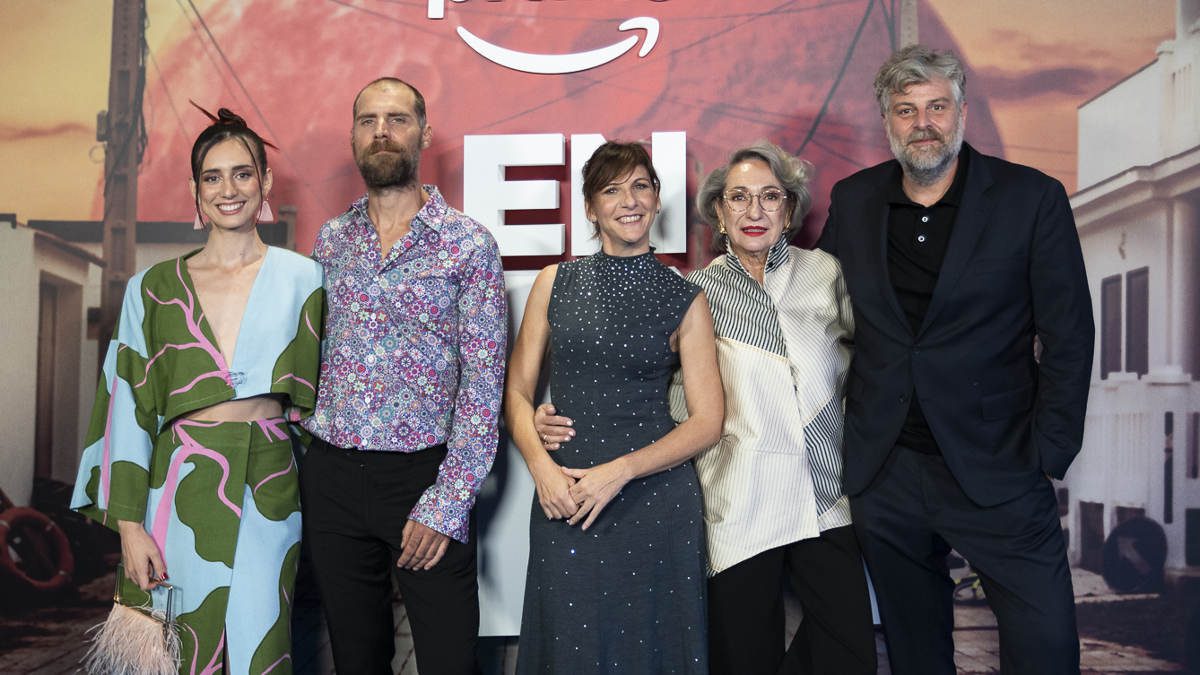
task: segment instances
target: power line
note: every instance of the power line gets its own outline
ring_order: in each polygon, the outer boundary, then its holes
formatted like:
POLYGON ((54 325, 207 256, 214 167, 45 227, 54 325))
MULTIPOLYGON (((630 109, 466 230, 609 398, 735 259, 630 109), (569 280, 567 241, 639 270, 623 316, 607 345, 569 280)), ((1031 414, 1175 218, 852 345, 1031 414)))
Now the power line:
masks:
POLYGON ((278 142, 277 149, 279 153, 299 178, 298 182, 302 185, 315 202, 325 207, 307 179, 301 177, 306 174, 299 169, 286 150, 281 149, 284 144, 281 138, 273 129, 269 121, 237 73, 234 67, 219 44, 204 18, 191 0, 185 0, 191 8, 213 47, 217 52, 244 96, 264 126, 272 140, 278 142))
POLYGON ((840 159, 858 168, 866 168, 868 165, 859 160, 853 158, 831 147, 820 139, 813 139, 811 144, 840 159))
POLYGON ((211 52, 211 47, 199 32, 191 16, 183 4, 183 0, 176 0, 176 4, 200 46, 207 59, 218 76, 227 95, 233 100, 237 98, 233 90, 230 86, 226 75, 224 71, 216 61, 211 52))
POLYGON ((343 0, 326 0, 337 5, 361 12, 394 23, 398 23, 414 30, 439 38, 449 39, 445 31, 428 28, 419 23, 408 21, 374 10, 352 4, 343 0))
POLYGON ((893 51, 897 48, 896 21, 895 22, 896 10, 896 0, 890 0, 890 9, 887 2, 881 2, 880 7, 889 36, 889 43, 893 51))
POLYGON ((192 0, 186 0, 211 43, 251 107, 255 112, 272 138, 278 138, 267 119, 238 75, 234 67, 221 47, 201 14, 192 0))
POLYGON ((169 106, 177 122, 177 128, 182 139, 186 142, 188 139, 186 132, 186 126, 174 101, 164 75, 159 66, 152 50, 148 50, 147 52, 154 69, 158 76, 160 84, 168 101, 169 106))
POLYGON ((847 50, 844 60, 816 116, 810 129, 797 152, 798 155, 803 152, 805 148, 812 140, 818 128, 828 109, 834 95, 845 73, 852 58, 875 3, 875 0, 868 0, 866 9, 847 50))

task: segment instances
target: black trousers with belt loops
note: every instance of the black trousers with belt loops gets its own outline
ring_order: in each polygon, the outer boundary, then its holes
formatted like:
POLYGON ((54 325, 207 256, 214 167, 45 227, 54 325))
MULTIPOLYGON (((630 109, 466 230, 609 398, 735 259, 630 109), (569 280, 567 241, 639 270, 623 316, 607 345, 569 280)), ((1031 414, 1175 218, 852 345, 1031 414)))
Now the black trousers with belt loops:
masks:
POLYGON ((475 533, 472 525, 468 544, 451 540, 443 559, 430 571, 411 571, 395 567, 402 548, 402 532, 412 509, 425 490, 434 483, 447 449, 442 445, 411 453, 362 451, 340 448, 315 437, 300 469, 305 536, 323 603, 337 672, 352 675, 391 674, 395 645, 392 605, 394 576, 408 614, 418 667, 422 675, 471 675, 478 672, 475 655, 479 623, 475 533))

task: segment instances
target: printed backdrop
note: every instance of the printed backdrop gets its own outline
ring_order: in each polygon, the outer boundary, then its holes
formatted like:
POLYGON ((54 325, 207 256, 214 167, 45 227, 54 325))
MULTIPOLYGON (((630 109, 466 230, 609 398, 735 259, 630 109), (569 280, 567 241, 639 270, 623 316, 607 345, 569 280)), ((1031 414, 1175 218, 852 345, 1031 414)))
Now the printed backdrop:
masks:
MULTIPOLYGON (((682 131, 684 143, 670 160, 682 168, 669 189, 689 201, 699 180, 734 148, 764 137, 800 154, 816 167, 815 207, 797 240, 807 245, 818 235, 833 182, 889 156, 870 82, 877 67, 897 44, 899 0, 313 0, 148 0, 145 114, 148 137, 139 180, 139 220, 191 220, 187 157, 191 142, 207 121, 188 102, 233 108, 281 149, 269 157, 275 173, 274 203, 298 208, 297 249, 307 253, 322 221, 344 210, 364 190, 348 149, 353 94, 366 82, 381 75, 401 76, 425 92, 435 142, 423 155, 422 178, 440 186, 451 204, 464 205, 464 139, 521 134, 562 134, 566 152, 555 161, 521 159, 528 146, 514 139, 492 190, 512 190, 498 181, 556 181, 557 207, 516 210, 504 216, 519 240, 522 225, 563 223, 565 234, 535 255, 506 255, 514 314, 518 319, 531 272, 570 253, 573 192, 578 186, 571 136, 587 134, 629 140, 682 131)), ((916 3, 920 41, 957 50, 967 62, 970 111, 966 136, 978 149, 1036 166, 1076 189, 1076 107, 1153 59, 1155 45, 1173 34, 1174 2, 1009 0, 921 0, 916 3)), ((102 148, 95 140, 94 113, 106 106, 111 9, 106 2, 9 0, 0 5, 0 79, 6 93, 0 125, 0 212, 16 213, 19 219, 97 219, 102 212, 102 148)), ((530 486, 519 456, 509 448, 481 498, 484 634, 515 634, 519 613, 530 486)), ((685 206, 669 212, 669 223, 687 242, 667 254, 684 271, 709 259, 706 229, 685 206)), ((496 214, 471 213, 489 223, 496 214)))

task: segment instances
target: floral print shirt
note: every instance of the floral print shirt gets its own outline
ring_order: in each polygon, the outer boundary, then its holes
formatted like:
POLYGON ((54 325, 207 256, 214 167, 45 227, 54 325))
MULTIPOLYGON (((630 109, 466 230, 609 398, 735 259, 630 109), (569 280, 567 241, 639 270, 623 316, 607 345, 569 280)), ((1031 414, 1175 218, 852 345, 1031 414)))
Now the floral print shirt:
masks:
POLYGON ((435 483, 425 491, 409 517, 458 541, 467 542, 469 517, 476 495, 493 462, 498 444, 497 426, 506 354, 507 310, 503 272, 497 245, 486 228, 448 205, 434 185, 423 186, 430 197, 411 222, 411 230, 383 256, 378 235, 368 215, 365 195, 321 228, 312 256, 325 267, 328 304, 316 410, 305 427, 332 445, 366 451, 412 452, 445 443, 449 449, 435 483))

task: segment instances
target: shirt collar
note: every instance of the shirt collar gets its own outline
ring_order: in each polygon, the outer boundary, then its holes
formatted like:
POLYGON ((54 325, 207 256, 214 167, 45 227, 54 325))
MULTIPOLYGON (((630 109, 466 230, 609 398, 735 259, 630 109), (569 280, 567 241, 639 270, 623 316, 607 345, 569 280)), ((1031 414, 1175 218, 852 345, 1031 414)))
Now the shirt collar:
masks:
MULTIPOLYGON (((969 161, 969 153, 960 149, 954 179, 949 189, 933 206, 949 206, 956 207, 960 205, 965 184, 969 161)), ((925 207, 912 201, 903 191, 902 182, 902 171, 897 163, 895 163, 893 177, 889 182, 888 193, 888 203, 894 205, 925 207)))
MULTIPOLYGON (((449 208, 438 188, 431 184, 425 184, 421 186, 430 197, 416 213, 411 224, 414 232, 420 233, 426 226, 439 233, 446 218, 449 208)), ((355 212, 359 219, 368 226, 372 227, 368 211, 368 196, 364 195, 351 204, 350 209, 355 212)))
MULTIPOLYGON (((788 252, 789 242, 786 230, 769 249, 765 269, 765 274, 771 273, 788 259, 788 252)), ((726 261, 730 267, 748 276, 749 274, 739 260, 726 236, 726 261)))

